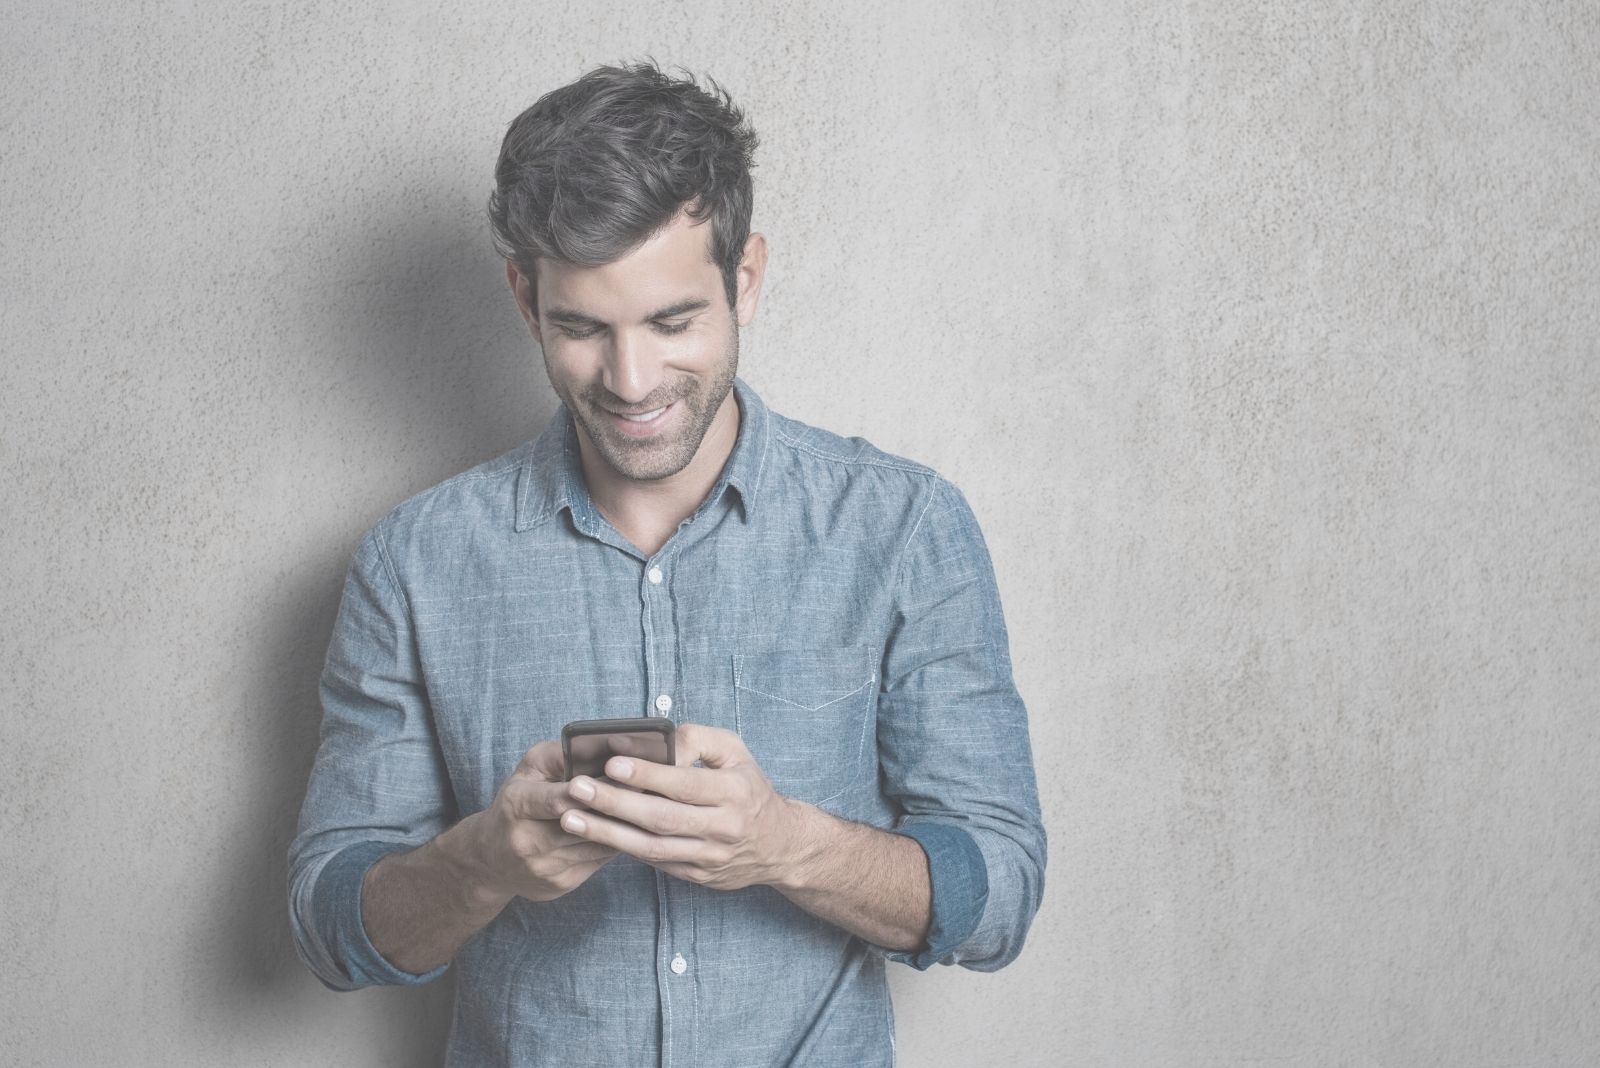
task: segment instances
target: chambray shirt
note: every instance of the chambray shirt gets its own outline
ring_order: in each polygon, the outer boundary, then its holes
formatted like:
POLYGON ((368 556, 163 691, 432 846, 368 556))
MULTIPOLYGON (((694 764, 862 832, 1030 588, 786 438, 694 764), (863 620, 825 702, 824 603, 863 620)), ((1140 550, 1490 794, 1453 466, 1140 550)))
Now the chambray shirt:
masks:
POLYGON ((734 384, 741 417, 736 445, 713 491, 655 555, 646 557, 598 513, 585 490, 572 415, 563 407, 539 438, 405 501, 368 532, 353 556, 321 682, 323 730, 289 864, 290 917, 299 955, 330 988, 427 982, 442 973, 406 974, 377 953, 361 924, 360 889, 365 872, 385 854, 415 847, 488 804, 527 749, 577 719, 655 715, 736 730, 777 790, 835 815, 915 838, 929 856, 933 918, 928 944, 916 953, 888 952, 804 912, 768 886, 723 892, 681 881, 621 854, 566 896, 539 904, 518 897, 456 954, 457 997, 447 1050, 449 1065, 858 1066, 893 1064, 893 1023, 885 961, 996 970, 1017 956, 1041 897, 1046 856, 1024 706, 1015 689, 996 583, 978 524, 959 490, 927 468, 774 413, 739 379, 734 384))

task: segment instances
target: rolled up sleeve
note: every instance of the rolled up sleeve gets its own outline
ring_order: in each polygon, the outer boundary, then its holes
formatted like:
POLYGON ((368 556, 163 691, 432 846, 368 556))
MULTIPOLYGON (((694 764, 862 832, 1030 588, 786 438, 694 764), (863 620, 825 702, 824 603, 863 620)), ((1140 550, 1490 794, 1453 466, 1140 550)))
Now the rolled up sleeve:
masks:
POLYGON ((927 853, 933 892, 932 923, 926 947, 917 953, 879 952, 920 969, 937 962, 982 971, 996 970, 1017 958, 1042 897, 1047 850, 1031 753, 1026 709, 1014 685, 1006 631, 989 554, 972 511, 957 487, 937 479, 901 557, 896 580, 896 608, 883 656, 877 730, 884 789, 903 811, 892 830, 916 838, 927 853))
POLYGON ((424 983, 439 976, 445 967, 417 975, 393 967, 370 943, 361 916, 361 886, 367 871, 387 854, 416 847, 446 829, 456 810, 439 749, 402 591, 384 551, 380 526, 366 534, 351 563, 319 687, 323 714, 320 740, 296 834, 289 850, 289 916, 297 952, 314 974, 332 990, 351 990, 370 985, 424 983))

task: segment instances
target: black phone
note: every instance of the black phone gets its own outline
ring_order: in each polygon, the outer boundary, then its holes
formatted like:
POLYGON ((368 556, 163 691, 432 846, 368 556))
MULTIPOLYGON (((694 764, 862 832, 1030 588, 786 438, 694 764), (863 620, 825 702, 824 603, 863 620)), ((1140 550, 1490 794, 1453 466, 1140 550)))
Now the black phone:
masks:
POLYGON ((567 723, 562 729, 562 747, 567 781, 579 774, 603 778, 605 762, 613 755, 622 755, 670 765, 675 763, 673 720, 654 717, 586 720, 567 723))

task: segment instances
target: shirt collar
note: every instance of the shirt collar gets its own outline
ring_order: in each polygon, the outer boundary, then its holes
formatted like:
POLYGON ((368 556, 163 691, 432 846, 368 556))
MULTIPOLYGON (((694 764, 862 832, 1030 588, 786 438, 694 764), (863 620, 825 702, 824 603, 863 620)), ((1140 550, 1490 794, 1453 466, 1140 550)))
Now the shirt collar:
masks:
MULTIPOLYGON (((565 507, 584 522, 592 522, 597 515, 583 479, 576 425, 570 410, 563 404, 538 438, 533 443, 518 475, 515 528, 519 533, 538 525, 565 507)), ((735 377, 733 391, 740 409, 740 427, 734 447, 704 504, 716 501, 728 486, 736 490, 744 520, 748 520, 756 503, 767 459, 771 415, 763 402, 742 378, 735 377)))

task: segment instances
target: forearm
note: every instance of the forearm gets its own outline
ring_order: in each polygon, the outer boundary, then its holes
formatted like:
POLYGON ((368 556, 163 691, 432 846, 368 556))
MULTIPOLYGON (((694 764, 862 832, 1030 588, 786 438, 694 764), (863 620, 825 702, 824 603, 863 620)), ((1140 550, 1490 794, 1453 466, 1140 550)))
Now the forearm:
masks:
POLYGON ((462 944, 493 920, 510 900, 510 895, 495 894, 479 888, 460 848, 463 836, 469 832, 468 819, 414 850, 385 857, 368 871, 362 886, 362 921, 372 945, 396 968, 420 975, 451 960, 462 944))
POLYGON ((891 950, 915 951, 925 944, 932 913, 932 885, 926 852, 914 839, 838 818, 802 802, 790 801, 796 826, 794 855, 772 886, 798 907, 869 942, 891 950))

